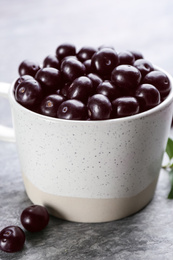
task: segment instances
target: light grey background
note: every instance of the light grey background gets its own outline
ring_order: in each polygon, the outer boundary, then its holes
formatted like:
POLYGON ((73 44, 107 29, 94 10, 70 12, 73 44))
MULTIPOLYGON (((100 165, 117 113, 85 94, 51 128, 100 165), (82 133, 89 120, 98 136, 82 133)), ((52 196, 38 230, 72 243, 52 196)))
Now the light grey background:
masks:
MULTIPOLYGON (((47 54, 54 54, 56 47, 63 42, 72 42, 79 48, 85 45, 99 46, 104 45, 114 46, 117 51, 130 49, 139 50, 153 63, 173 74, 173 35, 172 31, 173 19, 173 0, 147 0, 143 1, 133 0, 90 0, 86 1, 74 0, 31 0, 27 1, 21 0, 0 0, 0 81, 11 82, 18 76, 18 64, 25 59, 41 62, 47 54)), ((167 194, 169 190, 169 182, 168 175, 162 170, 154 199, 146 208, 134 216, 118 221, 101 224, 84 224, 65 222, 51 217, 49 226, 43 231, 38 234, 32 234, 26 233, 27 240, 24 248, 21 252, 14 254, 7 254, 0 251, 0 259, 9 260, 23 259, 32 260, 46 259, 53 260, 57 259, 68 260, 81 259, 108 260, 130 260, 144 259, 151 260, 163 260, 172 259, 173 243, 173 223, 172 219, 173 207, 173 201, 167 200, 167 194)), ((15 144, 0 142, 0 229, 8 225, 17 224, 21 226, 19 216, 23 209, 31 204, 26 195, 22 181, 19 162, 15 144)), ((11 126, 11 117, 8 102, 0 98, 0 122, 11 126)))

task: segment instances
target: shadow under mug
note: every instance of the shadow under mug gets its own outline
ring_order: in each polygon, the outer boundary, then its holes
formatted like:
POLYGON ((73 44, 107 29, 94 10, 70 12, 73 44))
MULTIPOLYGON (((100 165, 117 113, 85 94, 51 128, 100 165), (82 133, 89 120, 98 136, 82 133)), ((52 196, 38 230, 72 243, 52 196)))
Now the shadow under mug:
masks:
POLYGON ((13 129, 0 125, 0 139, 6 141, 15 141, 17 146, 23 179, 26 191, 31 201, 35 204, 40 204, 46 206, 50 214, 66 220, 81 222, 105 222, 120 219, 135 213, 141 209, 149 203, 153 197, 155 190, 159 174, 172 119, 173 103, 173 80, 171 76, 164 71, 170 79, 171 85, 171 91, 168 97, 158 106, 145 112, 132 116, 123 118, 97 121, 66 120, 44 116, 31 111, 25 108, 15 101, 13 93, 13 84, 0 83, 0 95, 8 98, 11 106, 13 122, 13 129))

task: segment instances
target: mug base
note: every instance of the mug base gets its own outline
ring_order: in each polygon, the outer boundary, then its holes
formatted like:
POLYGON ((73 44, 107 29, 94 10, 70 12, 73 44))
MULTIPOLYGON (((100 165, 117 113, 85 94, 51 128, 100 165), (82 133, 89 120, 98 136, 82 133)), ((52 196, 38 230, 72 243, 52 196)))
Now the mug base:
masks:
POLYGON ((92 223, 96 223, 107 222, 116 220, 121 219, 136 213, 147 205, 153 198, 157 183, 158 179, 157 177, 147 188, 146 187, 143 191, 132 197, 104 199, 86 198, 67 197, 59 196, 51 194, 44 192, 38 188, 23 174, 23 179, 26 191, 29 198, 33 203, 45 206, 50 214, 58 218, 74 222, 92 223))

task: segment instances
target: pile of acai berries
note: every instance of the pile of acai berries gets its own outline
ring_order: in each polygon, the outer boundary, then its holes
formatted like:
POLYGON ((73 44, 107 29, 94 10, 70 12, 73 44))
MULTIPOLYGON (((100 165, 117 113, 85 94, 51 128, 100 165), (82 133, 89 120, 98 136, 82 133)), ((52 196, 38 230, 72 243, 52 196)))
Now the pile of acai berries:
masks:
POLYGON ((71 44, 60 44, 56 50, 55 55, 48 55, 43 61, 41 66, 34 62, 25 59, 19 66, 19 76, 14 85, 14 95, 17 102, 28 109, 40 114, 51 117, 73 120, 104 120, 130 116, 146 111, 160 104, 168 95, 171 89, 170 83, 169 79, 165 73, 155 68, 151 62, 145 59, 141 53, 137 51, 125 51, 117 53, 113 47, 101 47, 97 49, 92 47, 83 47, 77 51, 75 46, 71 44))

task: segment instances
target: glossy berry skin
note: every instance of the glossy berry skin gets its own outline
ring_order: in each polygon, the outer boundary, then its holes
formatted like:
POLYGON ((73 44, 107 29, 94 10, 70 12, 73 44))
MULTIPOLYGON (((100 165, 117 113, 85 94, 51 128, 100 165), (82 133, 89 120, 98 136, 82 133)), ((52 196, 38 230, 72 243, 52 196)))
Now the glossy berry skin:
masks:
POLYGON ((96 94, 92 96, 91 96, 88 101, 87 108, 88 106, 88 114, 90 119, 93 120, 102 120, 109 119, 112 111, 112 106, 110 100, 104 95, 100 94, 96 94))
POLYGON ((140 105, 142 111, 148 110, 160 104, 161 101, 160 94, 157 88, 150 84, 141 84, 136 90, 135 95, 140 105))
POLYGON ((112 49, 110 50, 114 50, 116 49, 112 46, 106 45, 104 44, 100 46, 99 45, 98 50, 101 50, 105 48, 112 49))
POLYGON ((91 63, 91 59, 87 60, 82 63, 85 65, 86 73, 87 74, 88 74, 92 72, 91 63))
POLYGON ((14 86, 14 94, 15 92, 15 91, 17 87, 21 82, 26 81, 34 80, 34 78, 32 76, 28 75, 24 75, 20 77, 15 81, 14 86))
POLYGON ((104 48, 94 54, 91 60, 91 66, 94 72, 100 76, 100 77, 104 78, 109 76, 114 68, 118 65, 118 54, 113 50, 109 48, 104 48))
POLYGON ((23 211, 20 217, 21 222, 24 228, 28 231, 32 232, 36 232, 40 231, 45 228, 48 224, 49 220, 49 215, 45 207, 38 205, 34 205, 29 207, 28 207, 25 209, 23 211))
POLYGON ((113 112, 112 114, 114 118, 118 118, 122 117, 131 116, 136 114, 139 113, 139 105, 137 99, 134 97, 119 97, 112 102, 113 112))
POLYGON ((130 50, 130 51, 133 55, 136 61, 138 59, 143 59, 144 58, 143 55, 140 51, 134 50, 130 50))
POLYGON ((39 110, 41 114, 52 117, 57 117, 57 112, 60 105, 65 99, 63 96, 56 94, 52 94, 50 95, 45 97, 41 103, 40 108, 40 110, 39 110))
POLYGON ((16 101, 32 111, 52 117, 58 117, 63 119, 80 120, 103 120, 132 115, 149 109, 160 104, 167 96, 171 90, 170 81, 165 73, 156 69, 150 61, 146 60, 141 52, 132 50, 122 51, 117 54, 114 47, 102 45, 98 48, 87 46, 82 47, 78 52, 73 44, 65 43, 57 47, 55 55, 48 55, 43 61, 43 66, 41 69, 39 65, 27 60, 23 61, 19 67, 20 78, 17 79, 14 85, 14 94, 16 101))
POLYGON ((142 77, 143 77, 148 73, 154 70, 154 67, 151 62, 145 59, 137 59, 134 63, 133 65, 141 72, 142 77))
POLYGON ((73 59, 78 60, 76 56, 74 56, 70 55, 72 56, 67 56, 62 59, 61 62, 61 63, 65 60, 73 59))
POLYGON ((87 60, 91 59, 94 54, 95 52, 96 54, 97 49, 96 49, 92 47, 82 47, 77 54, 77 58, 82 62, 83 62, 87 60))
POLYGON ((71 84, 70 81, 69 83, 65 83, 64 85, 60 90, 59 94, 65 97, 67 97, 68 94, 68 90, 71 84))
POLYGON ((71 82, 77 78, 84 75, 86 70, 84 64, 81 63, 81 62, 74 58, 70 58, 68 59, 64 59, 62 63, 61 64, 61 70, 63 78, 66 82, 71 82))
POLYGON ((170 83, 169 79, 165 73, 160 71, 155 70, 148 73, 144 78, 142 82, 142 83, 146 83, 154 85, 159 91, 162 99, 165 99, 166 97, 169 93, 171 89, 170 83))
POLYGON ((57 116, 58 118, 70 120, 85 120, 87 116, 87 111, 86 107, 84 103, 78 100, 72 99, 71 100, 67 100, 61 103, 61 104, 58 109, 57 116))
POLYGON ((134 65, 133 64, 135 60, 135 57, 134 56, 131 52, 127 51, 125 51, 118 53, 118 55, 119 65, 124 64, 134 65))
POLYGON ((130 65, 118 65, 112 72, 111 79, 114 84, 118 86, 121 90, 126 90, 128 91, 136 88, 139 84, 141 80, 141 74, 139 70, 135 67, 130 65))
POLYGON ((97 75, 93 73, 89 73, 87 76, 92 82, 93 87, 93 91, 91 92, 95 93, 97 86, 104 80, 100 79, 102 78, 97 75))
POLYGON ((20 227, 16 226, 9 226, 0 231, 0 248, 1 250, 9 253, 13 253, 19 251, 23 248, 25 241, 25 234, 23 230, 20 227))
POLYGON ((58 69, 60 68, 60 63, 57 57, 52 55, 48 55, 43 61, 43 67, 50 67, 58 69))
POLYGON ((76 54, 76 47, 72 44, 65 43, 60 45, 59 45, 56 50, 56 55, 59 60, 62 60, 64 57, 69 56, 75 56, 76 54))
POLYGON ((67 99, 75 99, 79 100, 83 102, 86 102, 89 96, 92 92, 92 82, 89 78, 85 76, 81 76, 81 77, 75 79, 72 83, 68 89, 67 99))
POLYGON ((24 60, 19 66, 18 71, 20 76, 26 75, 30 75, 34 77, 37 72, 40 68, 39 64, 36 63, 32 61, 28 60, 24 60))
POLYGON ((43 68, 38 71, 35 77, 38 82, 40 82, 41 85, 43 89, 46 93, 50 93, 57 89, 61 88, 61 80, 62 82, 61 74, 59 70, 51 67, 47 68, 43 68))
POLYGON ((96 91, 97 94, 101 94, 106 96, 108 97, 110 101, 115 99, 115 98, 119 97, 120 93, 117 87, 109 81, 107 80, 106 80, 102 82, 97 86, 96 91))
POLYGON ((31 109, 31 110, 35 110, 36 106, 39 104, 42 97, 42 89, 40 83, 35 80, 30 80, 28 81, 24 81, 19 84, 16 89, 15 93, 15 97, 16 101, 25 107, 31 109))

